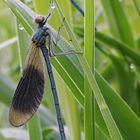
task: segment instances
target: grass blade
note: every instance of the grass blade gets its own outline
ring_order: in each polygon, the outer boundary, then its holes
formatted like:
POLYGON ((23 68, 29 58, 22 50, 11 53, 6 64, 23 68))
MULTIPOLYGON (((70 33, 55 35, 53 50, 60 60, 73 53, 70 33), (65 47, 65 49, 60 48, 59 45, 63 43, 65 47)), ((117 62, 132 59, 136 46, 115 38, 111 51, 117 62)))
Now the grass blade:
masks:
POLYGON ((138 0, 133 0, 133 2, 138 14, 140 17, 140 7, 139 9, 140 5, 140 1, 138 0))
MULTIPOLYGON (((94 39, 94 17, 94 1, 92 0, 86 0, 85 3, 85 15, 84 35, 84 55, 90 67, 94 74, 95 58, 95 53, 94 46, 95 48, 94 39)), ((84 122, 85 140, 91 140, 95 139, 95 124, 94 111, 95 100, 93 94, 92 89, 91 89, 86 77, 85 76, 84 83, 85 100, 84 109, 84 122)))
POLYGON ((120 38, 121 41, 125 43, 131 46, 131 47, 135 47, 134 40, 129 24, 127 19, 123 8, 119 0, 112 1, 110 0, 101 0, 101 2, 104 8, 104 10, 106 14, 108 21, 109 26, 111 31, 113 31, 112 34, 116 37, 120 38), (117 33, 117 37, 116 35, 117 33), (114 30, 115 29, 117 30, 114 30))
MULTIPOLYGON (((116 125, 115 121, 113 119, 111 114, 109 110, 101 93, 97 83, 96 82, 93 76, 92 71, 91 71, 89 66, 87 62, 82 55, 78 55, 78 58, 83 68, 87 79, 93 92, 94 92, 95 97, 101 112, 103 116, 104 120, 106 124, 111 138, 115 140, 121 140, 123 139, 119 131, 119 130, 116 125)), ((67 31, 71 39, 73 44, 75 46, 75 50, 78 52, 81 52, 81 49, 79 45, 76 40, 76 39, 69 26, 67 21, 65 20, 64 24, 67 31)), ((55 3, 58 10, 62 19, 64 18, 64 16, 56 0, 55 1, 55 3)))
POLYGON ((121 98, 109 85, 97 71, 96 72, 95 76, 99 86, 102 87, 101 90, 105 99, 107 103, 110 108, 110 110, 122 133, 128 140, 133 140, 131 139, 139 140, 140 135, 139 132, 140 124, 140 120, 136 115, 130 108, 121 98), (113 101, 112 103, 109 101, 113 101), (118 111, 119 113, 119 114, 117 113, 118 111), (122 114, 121 116, 119 115, 122 114), (129 115, 129 119, 128 117, 129 115), (133 128, 135 129, 132 129, 133 128))
POLYGON ((132 59, 135 64, 140 65, 140 61, 138 60, 140 60, 140 56, 137 52, 133 50, 127 45, 111 37, 108 37, 110 36, 104 34, 100 32, 96 32, 95 34, 97 43, 98 43, 98 41, 109 46, 119 50, 127 56, 131 58, 129 59, 132 59))
POLYGON ((28 124, 28 128, 29 132, 30 140, 43 140, 41 130, 40 121, 38 116, 37 113, 36 113, 29 122, 28 124))

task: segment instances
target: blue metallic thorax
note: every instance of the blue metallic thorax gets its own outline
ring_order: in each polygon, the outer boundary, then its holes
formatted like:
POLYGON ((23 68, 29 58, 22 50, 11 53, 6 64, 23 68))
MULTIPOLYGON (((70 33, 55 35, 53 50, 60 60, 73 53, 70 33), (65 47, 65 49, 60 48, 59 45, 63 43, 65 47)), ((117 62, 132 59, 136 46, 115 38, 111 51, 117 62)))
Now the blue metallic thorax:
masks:
POLYGON ((38 27, 32 38, 32 42, 35 44, 36 44, 37 47, 39 47, 45 44, 46 37, 47 33, 46 32, 47 28, 43 26, 44 27, 38 27))

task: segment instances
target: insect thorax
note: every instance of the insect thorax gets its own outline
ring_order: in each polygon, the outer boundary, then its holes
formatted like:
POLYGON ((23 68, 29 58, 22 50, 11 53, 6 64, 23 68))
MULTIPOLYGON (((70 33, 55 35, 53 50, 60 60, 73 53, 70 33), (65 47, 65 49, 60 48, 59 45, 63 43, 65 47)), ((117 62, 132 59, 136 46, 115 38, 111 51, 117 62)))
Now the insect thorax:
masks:
POLYGON ((39 47, 44 44, 45 44, 47 34, 46 30, 47 32, 47 27, 43 26, 44 27, 38 27, 32 38, 32 42, 38 47, 39 47))

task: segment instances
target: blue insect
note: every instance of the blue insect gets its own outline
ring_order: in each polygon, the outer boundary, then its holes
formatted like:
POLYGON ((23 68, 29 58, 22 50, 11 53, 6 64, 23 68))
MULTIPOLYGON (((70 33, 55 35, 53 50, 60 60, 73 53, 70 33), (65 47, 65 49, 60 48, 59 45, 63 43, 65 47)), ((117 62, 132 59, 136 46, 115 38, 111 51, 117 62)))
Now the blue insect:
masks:
POLYGON ((45 25, 47 21, 50 14, 46 17, 40 16, 35 17, 35 21, 38 25, 36 32, 33 34, 32 41, 32 46, 30 49, 25 62, 25 66, 23 71, 23 75, 20 80, 14 95, 11 106, 9 116, 10 123, 14 126, 20 126, 26 123, 32 116, 37 110, 41 102, 43 96, 44 90, 44 82, 45 84, 44 77, 44 73, 41 55, 40 53, 42 52, 43 56, 44 56, 48 72, 49 77, 55 105, 57 117, 58 124, 61 138, 61 140, 66 140, 61 114, 59 104, 56 87, 53 74, 52 69, 49 58, 49 54, 53 54, 50 52, 52 43, 51 44, 52 40, 51 39, 52 37, 50 29, 45 25), (46 37, 48 40, 48 48, 46 48, 46 37), (40 51, 41 48, 41 52, 40 51))

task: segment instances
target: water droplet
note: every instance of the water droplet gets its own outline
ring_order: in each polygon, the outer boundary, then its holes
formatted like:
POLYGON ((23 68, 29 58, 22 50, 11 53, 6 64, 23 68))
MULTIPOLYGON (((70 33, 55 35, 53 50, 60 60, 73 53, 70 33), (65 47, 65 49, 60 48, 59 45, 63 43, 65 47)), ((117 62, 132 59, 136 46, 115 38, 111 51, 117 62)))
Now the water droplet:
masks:
POLYGON ((52 4, 50 5, 51 9, 54 9, 56 7, 54 6, 56 5, 52 4))
POLYGON ((51 8, 54 9, 55 7, 55 5, 52 5, 51 8))
POLYGON ((130 66, 129 66, 131 70, 134 70, 135 66, 134 64, 130 64, 130 66))
POLYGON ((22 24, 20 24, 18 25, 19 29, 20 30, 24 30, 24 26, 23 28, 22 24))

